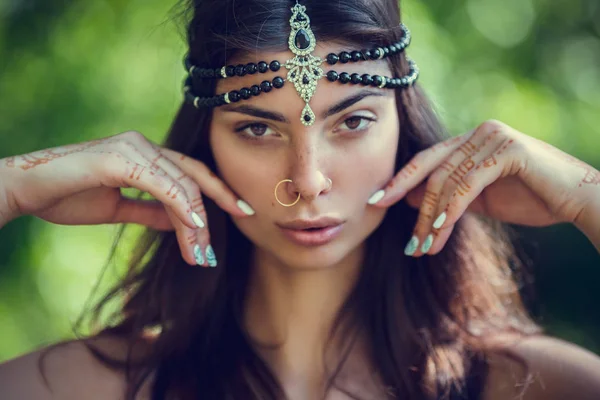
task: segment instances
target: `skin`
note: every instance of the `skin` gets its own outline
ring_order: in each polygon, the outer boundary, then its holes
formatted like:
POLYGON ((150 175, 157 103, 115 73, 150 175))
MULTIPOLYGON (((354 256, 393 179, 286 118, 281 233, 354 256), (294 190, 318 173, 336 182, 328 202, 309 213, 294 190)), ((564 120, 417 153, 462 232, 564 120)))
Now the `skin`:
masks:
MULTIPOLYGON (((170 150, 153 147, 138 134, 128 133, 76 147, 65 146, 42 154, 47 162, 37 162, 30 155, 0 160, 0 173, 11 189, 4 203, 19 207, 0 207, 5 221, 15 217, 15 209, 59 223, 137 222, 177 231, 185 260, 194 264, 191 246, 200 241, 204 247, 209 241, 207 228, 196 228, 188 213, 195 208, 205 218, 199 192, 212 198, 231 214, 236 225, 255 245, 245 323, 259 351, 276 372, 291 400, 313 398, 323 383, 320 367, 324 340, 334 314, 354 282, 361 263, 364 239, 380 224, 388 206, 404 198, 421 213, 414 232, 422 238, 432 231, 437 235, 430 254, 441 250, 455 222, 466 210, 484 213, 498 219, 541 226, 562 221, 574 222, 596 244, 597 222, 588 222, 589 217, 600 215, 600 193, 596 169, 497 121, 487 122, 468 133, 441 143, 418 154, 395 177, 392 173, 399 129, 393 96, 368 98, 307 128, 298 121, 304 104, 291 85, 244 102, 284 115, 291 123, 273 122, 216 108, 209 138, 223 182, 207 170, 203 164, 170 150), (275 224, 297 218, 311 218, 330 214, 346 220, 342 234, 333 242, 317 248, 304 248, 282 239, 275 224), (123 183, 147 190, 170 208, 165 210, 154 203, 124 202, 114 195, 123 183), (116 171, 102 171, 104 187, 93 189, 97 177, 83 167, 95 159, 106 161, 101 154, 119 154, 124 158, 116 171), (264 142, 243 140, 232 131, 243 122, 264 123, 269 126, 264 142), (295 181, 280 193, 291 203, 299 191, 301 199, 294 207, 284 208, 275 202, 272 189, 284 177, 295 181), (347 119, 358 114, 377 118, 367 131, 352 137, 346 129, 360 125, 347 119), (433 219, 445 209, 449 217, 439 231, 431 228, 433 219), (240 197, 256 212, 248 217, 235 206, 240 197), (383 187, 385 196, 372 208, 366 199, 383 187), (91 182, 87 192, 81 192, 66 186, 80 181, 91 182), (42 197, 40 179, 55 178, 42 197), (160 186, 151 176, 171 177, 160 186), (106 197, 89 207, 101 189, 106 197), (327 178, 332 178, 333 186, 328 190, 327 178), (64 198, 56 203, 59 192, 64 198)), ((600 359, 590 352, 560 340, 540 336, 521 341, 493 337, 491 372, 485 386, 484 400, 519 398, 529 400, 574 398, 592 400, 600 395, 600 359), (526 360, 535 379, 523 390, 527 377, 523 368, 497 350, 507 351, 526 360)), ((42 383, 37 370, 38 350, 0 365, 0 384, 3 400, 30 398, 45 399, 118 398, 124 387, 124 377, 99 365, 77 340, 50 355, 46 365, 53 394, 42 383)), ((322 80, 310 104, 317 116, 334 103, 362 88, 322 80)), ((375 382, 362 381, 364 354, 360 345, 343 376, 368 394, 376 394, 375 382)), ((278 73, 219 81, 218 92, 248 86, 278 73)), ((110 338, 92 339, 108 352, 124 356, 123 342, 110 338)), ((390 75, 384 62, 369 64, 369 74, 390 75)), ((343 47, 322 44, 314 54, 322 56, 343 47)), ((288 59, 289 53, 256 54, 261 59, 288 59)), ((361 63, 344 65, 345 72, 366 73, 361 63)), ((327 400, 344 398, 340 392, 332 392, 327 400)), ((139 398, 149 398, 147 385, 139 398)), ((256 126, 245 131, 264 132, 256 126)))

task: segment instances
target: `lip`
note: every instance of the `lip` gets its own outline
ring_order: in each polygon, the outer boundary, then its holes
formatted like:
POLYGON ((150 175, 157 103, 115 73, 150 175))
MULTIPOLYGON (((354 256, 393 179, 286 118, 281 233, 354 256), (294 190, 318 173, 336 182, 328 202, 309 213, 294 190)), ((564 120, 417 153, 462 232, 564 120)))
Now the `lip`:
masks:
POLYGON ((283 233, 288 239, 297 244, 304 246, 318 246, 323 245, 335 239, 341 232, 344 223, 339 223, 336 225, 331 225, 313 230, 310 231, 301 229, 295 229, 285 228, 281 226, 280 227, 283 233))
POLYGON ((343 223, 343 221, 337 218, 329 217, 323 217, 311 220, 303 219, 298 219, 283 223, 277 224, 284 229, 299 230, 313 228, 324 228, 339 225, 343 223))

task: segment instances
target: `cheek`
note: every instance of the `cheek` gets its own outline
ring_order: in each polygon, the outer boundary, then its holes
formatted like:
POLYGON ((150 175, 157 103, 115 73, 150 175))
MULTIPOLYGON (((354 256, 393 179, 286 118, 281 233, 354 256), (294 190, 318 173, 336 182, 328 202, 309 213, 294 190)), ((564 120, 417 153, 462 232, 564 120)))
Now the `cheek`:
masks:
POLYGON ((381 188, 393 177, 398 141, 398 129, 397 124, 390 124, 391 126, 380 127, 379 132, 375 132, 372 137, 362 143, 359 148, 352 150, 352 154, 347 154, 344 161, 339 160, 345 165, 343 175, 351 177, 352 181, 357 184, 360 182, 364 189, 359 191, 366 192, 369 197, 375 191, 381 188))
POLYGON ((251 203, 254 208, 256 203, 265 201, 264 196, 272 192, 270 185, 274 178, 281 175, 279 166, 272 158, 266 163, 264 155, 236 138, 229 132, 221 132, 217 131, 211 131, 211 147, 219 173, 227 185, 244 200, 251 203))

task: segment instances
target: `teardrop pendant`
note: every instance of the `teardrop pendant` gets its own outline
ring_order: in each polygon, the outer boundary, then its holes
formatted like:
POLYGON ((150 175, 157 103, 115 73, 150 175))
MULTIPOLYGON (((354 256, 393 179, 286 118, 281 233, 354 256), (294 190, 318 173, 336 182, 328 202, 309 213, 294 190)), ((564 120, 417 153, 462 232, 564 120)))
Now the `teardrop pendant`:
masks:
POLYGON ((311 126, 315 121, 315 115, 310 107, 308 103, 307 103, 303 109, 302 112, 301 122, 306 126, 311 126))

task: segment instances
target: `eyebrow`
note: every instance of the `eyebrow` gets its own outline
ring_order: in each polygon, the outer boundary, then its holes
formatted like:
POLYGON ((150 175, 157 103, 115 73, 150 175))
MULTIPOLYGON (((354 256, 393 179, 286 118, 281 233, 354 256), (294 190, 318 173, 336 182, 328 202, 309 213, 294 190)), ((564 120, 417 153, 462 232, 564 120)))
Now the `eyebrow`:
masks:
MULTIPOLYGON (((375 90, 364 89, 345 98, 331 106, 321 114, 321 118, 324 119, 330 116, 338 113, 367 97, 376 96, 387 97, 388 94, 381 91, 375 90)), ((289 123, 289 120, 281 113, 271 111, 251 105, 245 104, 235 106, 224 106, 220 108, 225 112, 235 112, 261 118, 273 120, 278 122, 289 123)))

